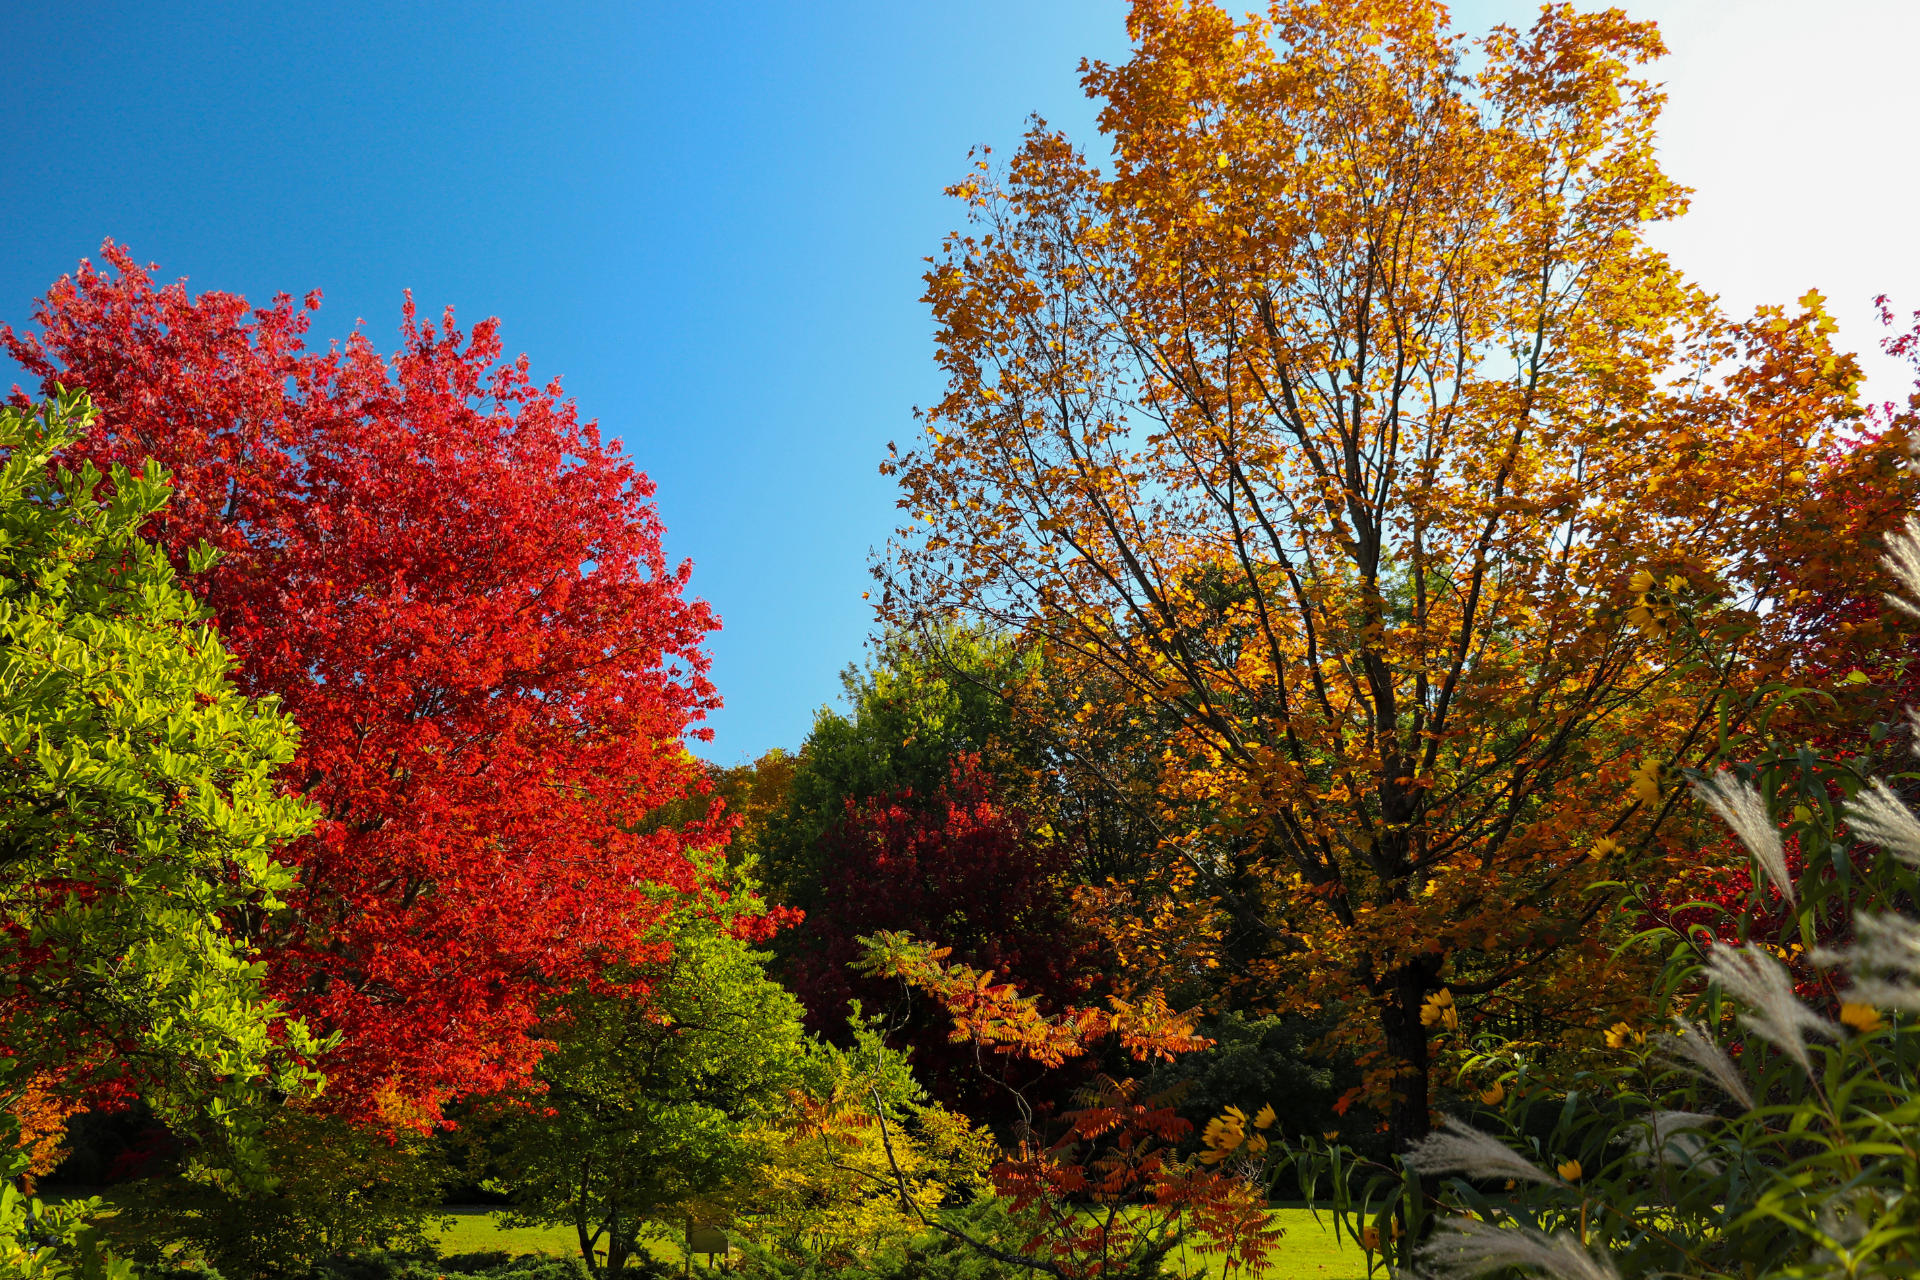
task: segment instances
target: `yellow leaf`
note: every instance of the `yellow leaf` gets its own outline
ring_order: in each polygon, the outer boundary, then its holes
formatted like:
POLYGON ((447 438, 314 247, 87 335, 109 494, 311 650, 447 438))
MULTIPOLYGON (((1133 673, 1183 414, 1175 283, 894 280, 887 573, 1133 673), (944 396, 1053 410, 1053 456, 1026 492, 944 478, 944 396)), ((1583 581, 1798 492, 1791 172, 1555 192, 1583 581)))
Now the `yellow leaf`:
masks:
POLYGON ((1870 1006, 1846 1001, 1841 1007, 1839 1016, 1842 1023, 1864 1034, 1870 1034, 1881 1029, 1885 1025, 1877 1011, 1870 1006))

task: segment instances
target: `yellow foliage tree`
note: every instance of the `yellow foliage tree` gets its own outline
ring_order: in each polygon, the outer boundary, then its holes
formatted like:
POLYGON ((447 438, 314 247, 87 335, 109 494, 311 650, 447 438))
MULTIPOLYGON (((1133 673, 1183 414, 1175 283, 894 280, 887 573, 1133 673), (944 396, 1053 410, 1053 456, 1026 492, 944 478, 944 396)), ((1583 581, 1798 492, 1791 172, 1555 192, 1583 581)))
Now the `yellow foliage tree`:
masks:
POLYGON ((998 1149, 988 1133, 924 1097, 901 1056, 883 1048, 871 1024, 855 1023, 856 1047, 850 1051, 815 1043, 802 1067, 803 1085, 790 1094, 790 1106, 778 1122, 750 1129, 745 1138, 754 1152, 751 1176, 732 1195, 690 1208, 712 1220, 732 1219, 742 1233, 783 1258, 849 1267, 898 1250, 935 1220, 944 1204, 982 1192, 998 1149))
POLYGON ((1206 2, 1135 0, 1130 61, 1082 66, 1116 159, 1110 177, 1041 124, 1003 169, 984 162, 957 188, 974 225, 952 236, 927 276, 948 394, 926 413, 923 439, 888 462, 912 521, 877 572, 894 622, 969 614, 1032 639, 1078 709, 1060 737, 1075 766, 1154 825, 1162 855, 1192 878, 1190 898, 1260 944, 1234 962, 1265 999, 1371 1011, 1341 1024, 1373 1054, 1372 1091, 1400 1144, 1427 1132, 1430 1039, 1459 1024, 1419 1016, 1434 991, 1486 1005, 1548 976, 1563 1002, 1600 1001, 1592 883, 1628 873, 1675 796, 1672 769, 1713 751, 1718 696, 1745 667, 1821 431, 1853 410, 1854 363, 1836 350, 1818 294, 1736 325, 1642 241, 1642 225, 1682 213, 1685 198, 1654 160, 1659 94, 1635 69, 1663 52, 1653 25, 1553 5, 1532 28, 1466 41, 1429 0, 1323 0, 1236 20, 1206 2), (1116 766, 1110 743, 1154 744, 1116 766))

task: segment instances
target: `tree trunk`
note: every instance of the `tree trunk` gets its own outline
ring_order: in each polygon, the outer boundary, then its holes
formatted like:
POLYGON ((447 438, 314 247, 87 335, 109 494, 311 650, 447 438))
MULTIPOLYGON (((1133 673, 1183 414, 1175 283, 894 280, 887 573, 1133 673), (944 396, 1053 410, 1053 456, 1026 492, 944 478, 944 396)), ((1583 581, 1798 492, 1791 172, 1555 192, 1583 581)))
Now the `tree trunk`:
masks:
POLYGON ((1404 1153, 1410 1146, 1430 1133, 1429 1061, 1427 1031, 1420 1021, 1421 1005, 1430 988, 1430 977, 1421 967, 1411 965, 1400 968, 1391 975, 1390 999, 1381 1013, 1387 1054, 1398 1070, 1393 1086, 1393 1098, 1389 1115, 1389 1130, 1394 1152, 1404 1153))
POLYGON ((608 1240, 608 1270, 610 1274, 617 1275, 624 1271, 629 1251, 629 1240, 622 1228, 619 1202, 616 1200, 611 1208, 610 1226, 608 1240))

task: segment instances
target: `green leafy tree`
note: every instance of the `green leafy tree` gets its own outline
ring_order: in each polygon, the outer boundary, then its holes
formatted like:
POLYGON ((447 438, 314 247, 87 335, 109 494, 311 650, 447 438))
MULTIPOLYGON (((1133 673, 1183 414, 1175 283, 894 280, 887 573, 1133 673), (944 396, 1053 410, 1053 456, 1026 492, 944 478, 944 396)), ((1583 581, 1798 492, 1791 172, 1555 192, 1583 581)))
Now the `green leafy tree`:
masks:
POLYGON ((31 410, 0 409, 0 907, 10 924, 0 954, 7 981, 0 1031, 11 1054, 34 1066, 133 1070, 144 1096, 172 1120, 203 1112, 219 1119, 264 1088, 298 1091, 308 1080, 295 1061, 318 1047, 259 990, 259 971, 231 927, 236 916, 273 911, 293 879, 274 848, 311 827, 312 810, 284 794, 273 774, 294 752, 296 727, 268 700, 242 697, 227 680, 234 662, 163 554, 139 530, 168 503, 168 476, 153 465, 138 477, 116 467, 105 493, 98 470, 53 465, 93 418, 90 401, 75 392, 31 410))
MULTIPOLYGON (((36 408, 0 408, 0 877, 0 1042, 12 1068, 0 1090, 9 1106, 30 1079, 60 1079, 75 1088, 117 1078, 143 1096, 171 1126, 257 1170, 256 1136, 268 1099, 306 1092, 317 1080, 307 1063, 324 1048, 261 991, 259 970, 234 927, 243 917, 275 911, 293 878, 274 850, 311 827, 312 810, 283 794, 273 775, 295 752, 295 727, 270 700, 243 698, 227 679, 235 663, 166 558, 140 531, 169 502, 169 477, 152 463, 141 474, 57 463, 95 418, 86 394, 62 392, 36 408)), ((0 1250, 18 1247, 21 1231, 48 1232, 29 1201, 9 1200, 0 1250)), ((90 1206, 67 1206, 53 1235, 90 1257, 75 1225, 90 1206)), ((30 1252, 33 1267, 51 1266, 59 1250, 30 1252)))
POLYGON ((520 1098, 496 1130, 494 1165, 514 1199, 509 1224, 573 1227, 583 1259, 595 1274, 620 1271, 630 1259, 645 1260, 641 1241, 648 1235, 678 1235, 688 1213, 702 1202, 722 1200, 749 1174, 753 1149, 743 1134, 781 1111, 803 1048, 799 1004, 764 973, 765 957, 731 934, 728 924, 687 910, 678 919, 668 959, 623 976, 624 984, 578 988, 557 1001, 547 1030, 554 1046, 537 1071, 544 1090, 520 1098))

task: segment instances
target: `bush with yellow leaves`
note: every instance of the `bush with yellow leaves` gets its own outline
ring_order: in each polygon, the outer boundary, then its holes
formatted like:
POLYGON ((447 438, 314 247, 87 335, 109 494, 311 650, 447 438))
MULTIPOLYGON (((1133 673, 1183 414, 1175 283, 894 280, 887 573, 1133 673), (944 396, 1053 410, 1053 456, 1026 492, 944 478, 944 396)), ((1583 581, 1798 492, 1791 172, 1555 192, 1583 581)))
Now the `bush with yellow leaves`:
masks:
POLYGON ((753 1152, 751 1177, 726 1202, 692 1207, 710 1220, 730 1220, 735 1234, 756 1250, 782 1262, 816 1262, 831 1268, 865 1267, 904 1248, 951 1201, 971 1198, 987 1188, 987 1170, 999 1153, 989 1133, 928 1099, 912 1075, 905 1056, 884 1046, 875 1022, 861 1018, 857 1010, 852 1023, 855 1042, 850 1050, 812 1040, 801 1065, 802 1086, 791 1093, 787 1111, 777 1122, 755 1128, 746 1135, 753 1152))

